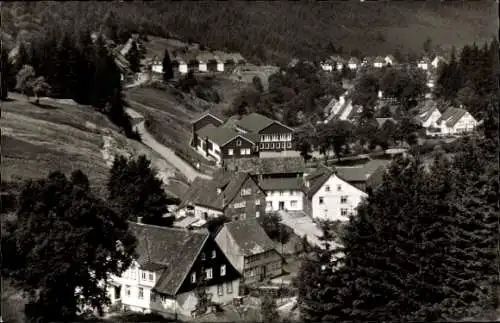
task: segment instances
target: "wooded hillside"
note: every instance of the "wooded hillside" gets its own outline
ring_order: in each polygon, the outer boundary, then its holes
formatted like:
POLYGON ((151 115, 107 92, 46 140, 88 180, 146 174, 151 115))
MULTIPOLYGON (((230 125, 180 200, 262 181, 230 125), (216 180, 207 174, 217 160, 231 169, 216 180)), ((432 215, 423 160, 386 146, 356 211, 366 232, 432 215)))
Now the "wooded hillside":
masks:
POLYGON ((477 41, 491 40, 496 31, 494 1, 430 1, 420 2, 408 1, 374 2, 338 1, 316 2, 169 2, 151 1, 146 5, 142 2, 75 2, 59 3, 43 2, 2 3, 2 37, 12 43, 20 39, 28 40, 39 36, 55 25, 66 30, 78 30, 83 26, 97 31, 105 20, 107 26, 112 25, 117 37, 122 40, 131 32, 141 32, 163 37, 175 36, 214 48, 240 52, 246 57, 256 61, 276 62, 295 56, 314 59, 326 54, 331 46, 342 47, 344 54, 378 55, 396 51, 407 52, 422 51, 422 45, 429 36, 434 45, 447 49, 454 45, 458 47, 477 41))

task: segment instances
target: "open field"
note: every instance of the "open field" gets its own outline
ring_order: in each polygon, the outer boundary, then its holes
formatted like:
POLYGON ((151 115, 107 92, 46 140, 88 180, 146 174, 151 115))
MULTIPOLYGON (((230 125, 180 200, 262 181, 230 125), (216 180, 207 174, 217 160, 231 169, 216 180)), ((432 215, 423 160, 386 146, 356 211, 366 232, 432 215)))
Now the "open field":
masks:
POLYGON ((183 185, 178 183, 177 179, 185 183, 184 178, 154 152, 140 143, 131 140, 120 134, 118 129, 102 115, 87 107, 74 104, 58 103, 48 99, 42 99, 40 105, 36 105, 15 94, 9 94, 13 100, 2 103, 2 117, 0 121, 1 130, 2 180, 7 181, 17 181, 44 177, 51 171, 60 170, 67 174, 76 169, 80 169, 87 174, 93 188, 99 195, 104 196, 106 183, 114 155, 119 154, 133 157, 143 153, 148 156, 166 184, 167 192, 177 196, 183 185), (171 183, 172 190, 168 189, 171 183))

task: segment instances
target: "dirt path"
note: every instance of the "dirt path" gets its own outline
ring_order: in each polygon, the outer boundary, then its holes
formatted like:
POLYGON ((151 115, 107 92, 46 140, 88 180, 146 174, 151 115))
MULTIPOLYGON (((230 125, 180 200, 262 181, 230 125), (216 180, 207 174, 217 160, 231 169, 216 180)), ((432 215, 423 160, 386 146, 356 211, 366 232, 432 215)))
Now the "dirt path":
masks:
MULTIPOLYGON (((191 183, 196 177, 200 177, 210 179, 211 177, 198 171, 194 168, 188 163, 176 155, 173 150, 159 143, 146 129, 144 124, 144 120, 139 122, 133 127, 141 134, 142 143, 148 146, 164 158, 168 163, 172 165, 188 178, 191 183)), ((136 111, 129 108, 127 108, 126 111, 132 118, 138 118, 143 116, 136 111)))

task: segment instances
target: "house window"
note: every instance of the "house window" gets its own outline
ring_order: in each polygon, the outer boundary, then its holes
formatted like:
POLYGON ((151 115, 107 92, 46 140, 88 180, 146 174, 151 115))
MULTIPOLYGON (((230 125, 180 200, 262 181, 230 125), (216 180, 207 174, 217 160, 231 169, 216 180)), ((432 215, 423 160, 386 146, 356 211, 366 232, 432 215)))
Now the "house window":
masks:
POLYGON ((201 260, 204 261, 206 259, 205 254, 203 251, 201 254, 201 260))
POLYGON ((337 191, 341 191, 342 189, 341 185, 339 185, 341 184, 337 185, 337 191))
POLYGON ((259 218, 260 216, 260 212, 258 211, 256 211, 256 218, 259 218))
POLYGON ((324 201, 323 197, 319 197, 319 204, 323 204, 324 202, 324 201))
POLYGON ((325 190, 326 192, 330 192, 330 187, 328 184, 326 187, 325 185, 325 190))
POLYGON ((246 206, 246 202, 245 201, 241 201, 243 202, 235 203, 233 204, 233 208, 237 209, 240 208, 244 208, 246 206))
POLYGON ((213 277, 213 273, 212 268, 209 268, 205 270, 206 278, 208 279, 212 279, 213 277))
POLYGON ((234 154, 234 150, 232 149, 228 149, 228 155, 232 156, 234 154))
POLYGON ((226 265, 221 265, 220 270, 220 276, 225 276, 226 274, 226 265))
POLYGON ((195 283, 196 281, 196 274, 194 271, 191 275, 191 283, 195 283))
POLYGON ((156 295, 153 291, 152 293, 151 291, 150 298, 152 302, 156 302, 156 295))
POLYGON ((284 194, 283 190, 282 192, 281 190, 279 193, 280 196, 283 196, 284 194))
POLYGON ((251 195, 251 188, 245 188, 247 189, 242 189, 241 192, 241 196, 246 196, 251 195))
POLYGON ((266 208, 272 208, 272 203, 273 202, 270 201, 266 202, 266 208))
POLYGON ((290 203, 290 204, 292 208, 296 208, 297 206, 297 201, 296 200, 292 200, 290 203))
POLYGON ((276 148, 278 148, 279 149, 281 144, 279 143, 280 142, 276 143, 276 148))
POLYGON ((211 258, 214 259, 216 258, 216 252, 214 249, 211 254, 211 258))
POLYGON ((288 142, 287 145, 288 148, 291 148, 292 147, 292 143, 290 142, 288 142))
POLYGON ((274 149, 274 143, 271 143, 271 149, 274 149))
POLYGON ((131 287, 130 285, 126 285, 125 288, 125 294, 128 296, 132 295, 131 294, 131 287))
POLYGON ((142 280, 146 280, 146 272, 145 271, 141 271, 141 276, 142 280))
POLYGON ((164 295, 160 295, 160 301, 163 303, 167 302, 166 301, 166 296, 164 295))
POLYGON ((344 204, 347 203, 348 197, 349 196, 341 196, 340 201, 340 203, 344 204))
POLYGON ((258 206, 260 205, 260 199, 256 199, 255 201, 255 205, 258 206))
POLYGON ((217 286, 217 292, 218 296, 223 296, 223 286, 224 285, 220 284, 218 285, 217 286))
POLYGON ((242 142, 241 140, 237 140, 236 143, 237 146, 241 146, 242 142))
POLYGON ((148 280, 150 281, 154 281, 154 274, 153 273, 149 273, 148 276, 148 280))
POLYGON ((270 146, 269 143, 266 143, 265 147, 266 145, 266 147, 264 148, 269 149, 270 146))
POLYGON ((348 212, 348 209, 344 208, 342 208, 341 211, 341 216, 347 216, 348 212))
POLYGON ((228 282, 227 281, 226 288, 226 292, 229 294, 231 294, 233 291, 232 281, 228 282))
POLYGON ((260 143, 260 148, 264 149, 262 148, 264 148, 264 143, 260 143))
POLYGON ((144 297, 144 289, 141 287, 139 287, 138 292, 138 297, 139 299, 143 299, 144 297))

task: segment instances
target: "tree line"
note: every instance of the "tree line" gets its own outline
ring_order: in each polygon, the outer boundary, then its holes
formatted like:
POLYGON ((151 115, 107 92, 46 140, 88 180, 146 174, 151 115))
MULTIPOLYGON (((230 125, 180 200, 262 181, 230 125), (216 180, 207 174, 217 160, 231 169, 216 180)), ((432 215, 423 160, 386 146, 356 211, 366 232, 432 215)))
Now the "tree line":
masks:
MULTIPOLYGON (((132 160, 117 155, 113 164, 108 181, 108 195, 106 200, 99 198, 92 193, 87 176, 79 170, 75 171, 68 177, 60 172, 52 172, 45 179, 29 180, 22 184, 9 208, 14 217, 2 216, 1 256, 2 260, 2 278, 27 296, 27 303, 24 313, 29 322, 75 321, 84 306, 89 306, 102 312, 102 307, 109 302, 103 282, 108 279, 110 274, 120 275, 127 269, 135 255, 136 241, 128 226, 128 221, 137 221, 140 217, 144 223, 171 227, 174 218, 168 215, 167 205, 170 201, 145 155, 132 160)), ((12 188, 2 182, 3 187, 12 188)), ((2 207, 2 213, 7 210, 2 207)))
POLYGON ((499 308, 500 282, 499 226, 500 222, 498 168, 498 103, 486 105, 483 132, 461 139, 458 151, 452 157, 436 150, 431 162, 424 162, 423 157, 415 153, 394 160, 384 176, 381 186, 370 192, 368 198, 358 206, 356 215, 351 216, 341 237, 342 247, 329 249, 327 245, 312 252, 302 266, 296 284, 299 289, 299 307, 303 320, 316 322, 339 321, 440 321, 479 318, 485 313, 489 314, 499 308))
MULTIPOLYGON (((81 24, 86 25, 93 30, 99 30, 104 16, 110 12, 114 14, 105 22, 114 24, 108 31, 113 40, 118 43, 124 43, 132 32, 164 37, 176 37, 199 42, 208 47, 224 50, 241 52, 244 56, 253 61, 271 63, 287 61, 292 57, 299 57, 313 60, 332 54, 330 43, 343 45, 342 52, 348 55, 381 55, 393 51, 394 44, 386 41, 379 29, 395 26, 414 17, 415 9, 433 12, 438 8, 443 14, 445 22, 452 19, 448 13, 454 11, 463 12, 465 18, 470 11, 485 12, 485 4, 459 4, 429 3, 417 5, 405 2, 396 4, 380 3, 375 10, 365 3, 296 3, 285 5, 281 3, 165 3, 158 1, 150 1, 147 6, 133 2, 109 3, 105 2, 52 4, 48 2, 29 4, 6 4, 2 8, 4 30, 11 35, 20 29, 33 30, 36 35, 43 34, 43 29, 54 24, 63 25, 68 31, 73 32, 73 26, 81 24), (357 26, 361 31, 353 30, 345 26, 357 26), (312 28, 301 28, 305 24, 312 28)), ((403 51, 414 51, 403 43, 403 51)), ((478 29, 484 29, 484 24, 479 23, 478 29)))
POLYGON ((124 111, 126 104, 122 94, 121 73, 105 40, 100 34, 94 41, 90 31, 83 29, 74 34, 55 29, 46 32, 43 36, 29 43, 20 42, 13 62, 9 59, 5 48, 2 48, 2 95, 5 100, 8 90, 17 90, 28 96, 36 95, 37 99, 42 94, 57 98, 73 99, 79 104, 92 106, 98 111, 108 116, 111 121, 121 128, 128 137, 139 139, 138 134, 134 132, 129 118, 124 111))
POLYGON ((493 40, 491 43, 485 43, 481 48, 476 44, 464 46, 458 56, 454 48, 449 62, 442 65, 438 73, 436 92, 437 97, 452 104, 463 105, 472 115, 478 119, 483 119, 487 110, 487 105, 500 99, 498 89, 498 80, 500 73, 499 56, 499 45, 498 40, 493 40))

